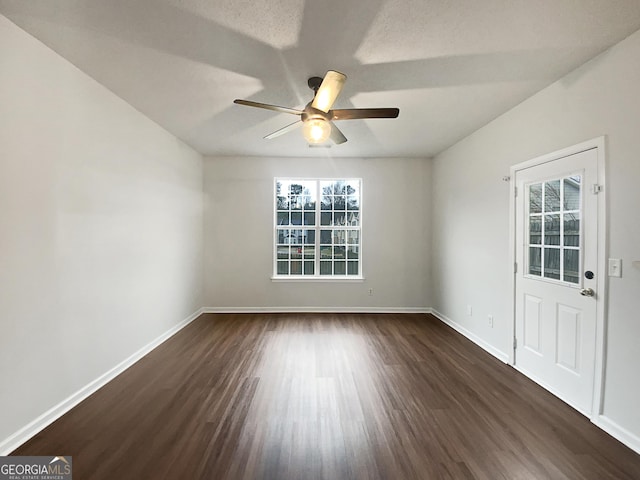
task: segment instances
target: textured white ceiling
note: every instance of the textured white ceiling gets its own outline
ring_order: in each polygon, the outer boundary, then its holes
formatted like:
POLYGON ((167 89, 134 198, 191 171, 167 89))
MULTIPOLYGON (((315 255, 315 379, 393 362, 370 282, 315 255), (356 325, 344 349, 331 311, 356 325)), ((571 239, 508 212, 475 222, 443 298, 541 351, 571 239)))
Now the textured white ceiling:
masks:
POLYGON ((210 155, 291 156, 396 156, 429 157, 439 152, 640 28, 640 1, 634 0, 261 0, 0 0, 0 12, 159 124, 201 152, 210 155), (269 141, 261 137, 294 121, 297 117, 233 104, 235 98, 301 108, 313 97, 306 84, 309 76, 321 76, 329 69, 339 70, 349 76, 345 88, 335 104, 335 108, 400 107, 400 118, 344 121, 338 125, 350 141, 330 149, 310 149, 296 131, 269 141))

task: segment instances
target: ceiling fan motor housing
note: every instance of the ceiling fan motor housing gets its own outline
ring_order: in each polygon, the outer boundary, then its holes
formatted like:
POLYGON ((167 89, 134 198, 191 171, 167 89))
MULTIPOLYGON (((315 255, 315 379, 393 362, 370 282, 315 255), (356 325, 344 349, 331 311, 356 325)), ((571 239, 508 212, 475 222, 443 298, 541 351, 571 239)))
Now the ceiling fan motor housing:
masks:
POLYGON ((301 119, 304 123, 308 120, 317 119, 321 119, 327 121, 331 121, 331 115, 315 108, 311 107, 311 104, 308 104, 303 111, 301 115, 301 119))

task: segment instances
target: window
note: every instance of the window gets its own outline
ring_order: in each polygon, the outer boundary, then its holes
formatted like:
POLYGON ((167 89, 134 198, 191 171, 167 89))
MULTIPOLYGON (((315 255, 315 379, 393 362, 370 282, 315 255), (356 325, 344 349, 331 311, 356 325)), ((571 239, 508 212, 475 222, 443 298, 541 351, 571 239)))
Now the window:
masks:
POLYGON ((357 179, 297 179, 275 178, 275 234, 274 277, 323 278, 357 278, 361 276, 361 181, 357 179))
POLYGON ((574 175, 567 177, 529 185, 528 190, 528 231, 529 237, 528 246, 529 252, 527 273, 533 276, 575 284, 580 282, 580 223, 581 175, 574 175))

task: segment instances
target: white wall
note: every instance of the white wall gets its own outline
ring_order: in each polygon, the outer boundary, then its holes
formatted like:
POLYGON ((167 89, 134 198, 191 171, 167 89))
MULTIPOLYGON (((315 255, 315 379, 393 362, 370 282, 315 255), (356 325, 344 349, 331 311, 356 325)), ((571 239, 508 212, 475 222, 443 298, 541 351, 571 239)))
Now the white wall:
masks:
POLYGON ((0 239, 0 442, 198 310, 202 304, 202 157, 0 15, 0 239))
POLYGON ((423 159, 389 159, 273 158, 206 158, 205 165, 205 273, 206 306, 214 308, 285 308, 289 309, 326 308, 338 309, 417 308, 429 307, 430 277, 429 255, 430 247, 430 161, 423 159), (273 203, 274 177, 357 177, 363 179, 363 210, 362 241, 364 282, 348 283, 286 283, 272 282, 273 240, 273 203), (374 296, 367 295, 372 287, 374 296))
POLYGON ((640 410, 637 405, 640 394, 640 375, 636 372, 640 361, 640 266, 632 266, 632 262, 640 260, 640 187, 640 31, 595 59, 539 93, 436 157, 433 166, 433 264, 434 274, 433 305, 437 310, 505 354, 509 349, 508 324, 513 319, 509 310, 508 185, 501 180, 511 165, 603 135, 607 136, 608 157, 606 190, 609 221, 609 257, 623 259, 623 278, 610 278, 608 317, 608 334, 604 410, 604 421, 619 435, 640 449, 640 410), (495 329, 488 328, 486 320, 488 313, 495 315, 495 329), (466 305, 473 305, 473 317, 466 316, 466 305))

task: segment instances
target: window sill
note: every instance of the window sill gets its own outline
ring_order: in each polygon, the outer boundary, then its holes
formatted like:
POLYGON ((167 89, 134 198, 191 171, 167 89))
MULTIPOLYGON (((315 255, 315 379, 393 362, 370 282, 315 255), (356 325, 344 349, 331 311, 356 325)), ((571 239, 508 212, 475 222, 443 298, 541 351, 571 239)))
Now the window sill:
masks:
POLYGON ((301 276, 272 276, 271 278, 272 282, 280 283, 295 282, 302 283, 306 282, 335 283, 346 282, 344 283, 358 282, 362 282, 366 279, 362 276, 351 275, 349 276, 301 276))

